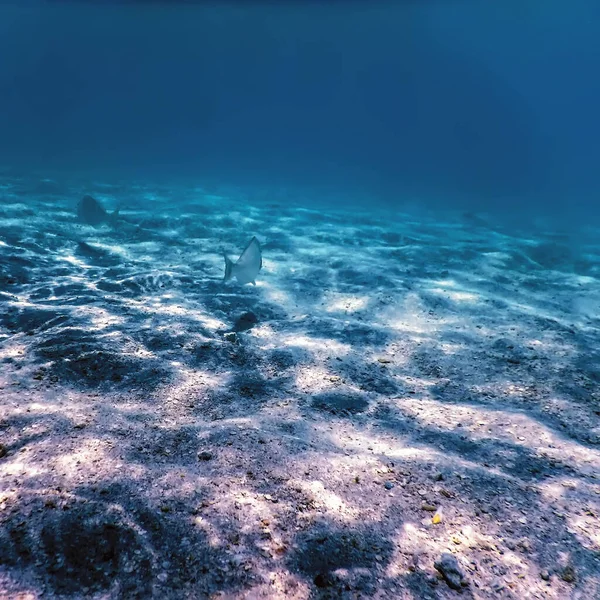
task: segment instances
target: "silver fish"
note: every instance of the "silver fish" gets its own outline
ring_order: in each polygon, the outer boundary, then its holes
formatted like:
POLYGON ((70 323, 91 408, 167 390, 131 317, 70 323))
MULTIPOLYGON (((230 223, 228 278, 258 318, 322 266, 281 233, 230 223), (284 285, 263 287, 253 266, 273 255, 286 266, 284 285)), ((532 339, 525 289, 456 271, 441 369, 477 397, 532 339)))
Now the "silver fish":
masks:
POLYGON ((256 237, 253 237, 238 259, 235 263, 224 253, 225 265, 225 272, 224 281, 226 282, 235 277, 239 283, 243 285, 249 283, 255 284, 255 279, 262 267, 262 257, 260 245, 256 237))

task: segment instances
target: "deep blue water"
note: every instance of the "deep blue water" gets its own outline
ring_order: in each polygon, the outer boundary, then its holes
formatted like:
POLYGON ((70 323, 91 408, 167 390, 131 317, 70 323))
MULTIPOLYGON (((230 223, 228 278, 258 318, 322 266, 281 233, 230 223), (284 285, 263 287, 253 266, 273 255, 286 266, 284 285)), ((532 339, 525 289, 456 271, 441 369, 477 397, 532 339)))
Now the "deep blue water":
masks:
POLYGON ((575 221, 598 216, 600 145, 600 3, 591 0, 511 2, 452 1, 366 2, 191 3, 187 2, 9 2, 0 4, 0 164, 21 168, 76 171, 247 184, 283 185, 334 190, 340 194, 367 193, 388 204, 410 196, 435 205, 571 216, 575 221))

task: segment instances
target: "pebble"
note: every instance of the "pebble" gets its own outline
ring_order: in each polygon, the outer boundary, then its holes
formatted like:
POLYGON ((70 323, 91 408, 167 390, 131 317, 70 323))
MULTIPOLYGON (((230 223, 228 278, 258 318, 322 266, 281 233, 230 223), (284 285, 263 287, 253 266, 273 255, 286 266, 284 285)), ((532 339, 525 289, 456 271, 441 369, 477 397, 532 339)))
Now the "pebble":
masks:
POLYGON ((550 580, 550 574, 548 570, 542 570, 540 573, 541 580, 548 581, 550 580))
POLYGON ((5 445, 1 444, 0 445, 0 458, 4 457, 7 453, 7 449, 5 445))
POLYGON ((237 334, 234 332, 228 332, 224 334, 224 339, 232 343, 236 343, 238 339, 237 334))
POLYGON ((443 553, 438 561, 434 562, 434 567, 442 576, 450 588, 456 590, 460 590, 468 584, 459 566, 457 559, 452 555, 448 553, 443 553))
POLYGON ((560 576, 562 580, 568 583, 572 583, 576 580, 575 571, 573 567, 569 565, 570 566, 566 566, 560 573, 560 576))
POLYGON ((204 461, 208 461, 212 459, 213 458, 213 454, 209 451, 202 451, 198 453, 198 459, 204 461))
POLYGON ((388 481, 386 481, 384 485, 385 489, 390 490, 394 487, 394 484, 392 482, 388 481))

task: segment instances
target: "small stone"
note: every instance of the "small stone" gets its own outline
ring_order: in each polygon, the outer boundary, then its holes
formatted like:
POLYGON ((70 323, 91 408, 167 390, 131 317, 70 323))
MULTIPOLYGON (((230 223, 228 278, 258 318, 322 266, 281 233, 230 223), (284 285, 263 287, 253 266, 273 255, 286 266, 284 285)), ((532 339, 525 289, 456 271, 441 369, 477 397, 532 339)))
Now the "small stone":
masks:
POLYGON ((386 481, 384 485, 385 489, 390 490, 394 487, 394 484, 390 481, 386 481))
POLYGON ((4 457, 7 453, 7 449, 5 445, 1 444, 0 445, 0 458, 4 457))
POLYGON ((384 357, 380 357, 377 359, 379 363, 383 364, 387 364, 391 363, 391 360, 388 358, 384 357))
POLYGON ((234 325, 235 331, 246 331, 254 327, 258 322, 258 318, 253 312, 249 311, 250 312, 246 312, 239 316, 234 325))
POLYGON ((224 334, 224 339, 232 343, 236 343, 238 339, 237 333, 233 332, 228 332, 224 334))
POLYGON ((198 459, 202 461, 208 461, 212 459, 213 458, 213 454, 209 451, 204 451, 198 452, 198 459))
POLYGON ((574 568, 572 566, 568 565, 560 572, 560 576, 562 580, 568 583, 572 583, 576 580, 575 572, 574 568))
POLYGON ((457 559, 452 555, 448 553, 443 553, 440 559, 434 563, 434 567, 442 576, 450 588, 458 591, 468 584, 459 566, 457 559))
POLYGON ((426 511, 431 512, 435 512, 437 509, 437 507, 433 505, 427 504, 423 504, 421 508, 426 511))
POLYGON ((548 570, 542 570, 540 573, 541 580, 548 581, 550 580, 550 574, 548 570))

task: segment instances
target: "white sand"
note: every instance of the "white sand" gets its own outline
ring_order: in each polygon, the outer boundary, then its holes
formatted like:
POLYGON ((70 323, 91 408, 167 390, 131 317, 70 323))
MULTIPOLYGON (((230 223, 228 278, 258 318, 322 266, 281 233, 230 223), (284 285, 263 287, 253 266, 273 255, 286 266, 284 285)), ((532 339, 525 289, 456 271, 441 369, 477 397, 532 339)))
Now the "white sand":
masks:
POLYGON ((0 183, 0 442, 6 454, 0 461, 0 596, 8 598, 346 598, 443 599, 457 596, 433 567, 444 551, 454 555, 465 577, 464 598, 600 598, 600 246, 581 243, 575 251, 566 238, 543 231, 515 232, 470 215, 410 214, 383 209, 366 213, 298 208, 269 191, 249 204, 242 191, 225 197, 196 190, 133 186, 43 184, 6 177, 0 183), (237 254, 254 234, 263 244, 264 267, 256 286, 222 285, 222 250, 237 254), (87 192, 113 207, 120 203, 126 221, 116 229, 78 225, 73 204, 87 192), (237 322, 247 311, 255 314, 258 323, 237 322), (442 522, 431 523, 436 509, 442 522))

